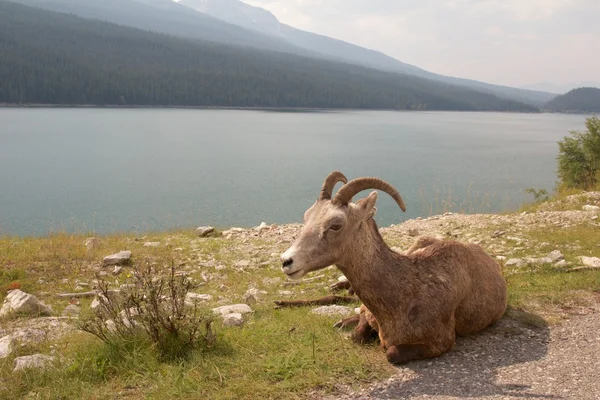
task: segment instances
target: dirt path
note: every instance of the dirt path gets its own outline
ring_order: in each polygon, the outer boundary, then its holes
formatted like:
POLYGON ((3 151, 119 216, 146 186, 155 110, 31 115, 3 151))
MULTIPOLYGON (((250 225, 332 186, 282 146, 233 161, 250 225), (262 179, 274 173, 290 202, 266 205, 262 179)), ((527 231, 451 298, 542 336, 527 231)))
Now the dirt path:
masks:
POLYGON ((376 384, 361 392, 336 396, 337 399, 541 399, 600 399, 600 306, 581 316, 576 316, 560 325, 552 327, 534 327, 514 320, 506 319, 479 335, 459 339, 454 350, 437 359, 415 362, 399 369, 396 375, 387 381, 376 384))

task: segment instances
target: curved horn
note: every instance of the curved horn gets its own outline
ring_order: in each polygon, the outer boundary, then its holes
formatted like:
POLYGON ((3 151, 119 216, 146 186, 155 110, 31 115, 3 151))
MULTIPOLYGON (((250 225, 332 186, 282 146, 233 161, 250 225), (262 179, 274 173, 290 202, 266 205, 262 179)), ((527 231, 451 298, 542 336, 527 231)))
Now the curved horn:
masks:
POLYGON ((342 173, 338 171, 332 171, 325 180, 323 184, 319 198, 319 200, 327 200, 331 199, 333 189, 335 185, 339 182, 347 183, 348 181, 346 177, 342 173))
POLYGON ((364 177, 352 180, 342 187, 337 193, 333 201, 334 202, 339 205, 347 205, 358 192, 369 189, 375 189, 383 191, 392 197, 403 211, 406 212, 406 207, 402 198, 398 191, 388 183, 378 178, 364 177))

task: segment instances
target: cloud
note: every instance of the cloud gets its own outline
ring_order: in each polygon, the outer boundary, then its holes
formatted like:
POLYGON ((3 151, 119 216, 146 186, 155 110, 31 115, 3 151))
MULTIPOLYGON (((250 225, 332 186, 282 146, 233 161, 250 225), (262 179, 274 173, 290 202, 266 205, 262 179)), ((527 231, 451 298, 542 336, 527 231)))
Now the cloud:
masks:
POLYGON ((582 80, 597 80, 600 67, 600 26, 597 22, 599 0, 248 0, 247 2, 270 10, 283 22, 302 29, 322 34, 384 52, 405 62, 442 74, 472 78, 500 84, 518 85, 545 80, 558 83, 582 80))

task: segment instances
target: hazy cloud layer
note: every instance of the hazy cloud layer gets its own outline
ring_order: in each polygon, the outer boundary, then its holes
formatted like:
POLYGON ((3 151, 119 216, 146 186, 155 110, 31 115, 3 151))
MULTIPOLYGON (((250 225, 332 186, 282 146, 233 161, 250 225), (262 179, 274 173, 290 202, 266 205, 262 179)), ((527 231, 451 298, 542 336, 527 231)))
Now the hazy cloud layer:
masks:
POLYGON ((585 81, 600 81, 600 0, 246 0, 246 2, 270 10, 283 22, 299 28, 333 37, 385 52, 405 62, 436 72, 448 75, 473 78, 490 82, 517 86, 544 81, 564 84, 585 81))

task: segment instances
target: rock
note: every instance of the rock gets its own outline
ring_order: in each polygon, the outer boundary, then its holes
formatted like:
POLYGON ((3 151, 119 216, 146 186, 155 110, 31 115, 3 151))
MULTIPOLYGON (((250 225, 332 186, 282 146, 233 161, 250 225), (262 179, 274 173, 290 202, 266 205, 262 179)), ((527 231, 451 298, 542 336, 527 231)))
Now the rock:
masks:
POLYGON ((600 268, 600 258, 595 257, 591 257, 581 256, 583 257, 579 257, 579 259, 583 265, 584 266, 590 268, 600 268))
POLYGON ((342 275, 343 276, 338 277, 338 282, 342 283, 343 282, 347 282, 348 280, 346 276, 342 275))
POLYGON ((559 261, 555 264, 555 267, 560 268, 564 268, 568 266, 570 264, 565 260, 564 259, 559 261))
POLYGON ((268 293, 265 291, 261 291, 255 288, 251 288, 246 291, 242 297, 244 303, 249 304, 247 305, 252 305, 256 304, 259 299, 260 301, 260 299, 262 295, 266 295, 268 293))
POLYGON ((11 335, 12 339, 20 345, 37 345, 44 342, 47 338, 47 334, 45 330, 34 328, 26 328, 13 332, 11 335))
POLYGON ((513 266, 520 267, 524 265, 525 263, 524 259, 512 258, 508 260, 507 260, 505 264, 505 266, 509 267, 513 266))
POLYGON ((212 295, 208 294, 187 293, 186 295, 185 302, 190 304, 193 305, 198 303, 212 301, 213 297, 212 295))
POLYGON ((244 322, 243 317, 241 313, 228 313, 230 314, 223 315, 223 325, 228 327, 241 326, 242 326, 244 322))
POLYGON ((6 358, 13 352, 14 346, 13 347, 14 341, 11 335, 0 338, 0 360, 6 358))
POLYGON ((120 266, 115 266, 115 267, 112 273, 114 275, 118 275, 122 272, 123 268, 120 266))
POLYGON ((205 237, 211 233, 214 232, 215 228, 210 226, 201 226, 203 227, 198 227, 196 230, 198 236, 201 237, 205 237))
POLYGON ((278 291, 278 294, 282 296, 292 296, 294 293, 291 291, 285 290, 282 290, 278 291))
POLYGON ((496 259, 500 261, 503 261, 507 259, 507 257, 503 256, 496 256, 496 259))
POLYGON ((246 268, 250 265, 250 261, 248 260, 241 260, 237 262, 236 262, 235 266, 238 268, 246 268))
POLYGON ((550 257, 546 257, 538 258, 530 257, 525 259, 528 264, 538 265, 549 264, 553 262, 553 261, 550 257))
POLYGON ((24 356, 15 358, 15 367, 13 372, 31 368, 43 368, 54 361, 54 357, 46 355, 40 354, 33 354, 35 355, 24 356))
POLYGON ((314 314, 332 316, 337 316, 341 315, 343 316, 350 315, 354 313, 353 309, 349 307, 337 305, 332 305, 328 306, 324 306, 316 308, 311 311, 314 314))
POLYGON ((81 311, 81 307, 78 306, 74 304, 73 304, 66 306, 61 315, 64 317, 77 317, 80 315, 81 311))
POLYGON ((103 262, 105 266, 114 265, 125 265, 131 263, 131 251, 119 251, 121 252, 117 253, 104 257, 103 262))
POLYGON ((419 233, 418 229, 409 229, 408 231, 408 235, 412 237, 415 237, 419 235, 419 233))
POLYGON ((260 233, 261 232, 265 229, 269 227, 268 226, 265 222, 261 222, 261 224, 257 227, 254 229, 260 233))
POLYGON ((161 243, 159 242, 145 242, 143 245, 143 247, 159 247, 161 243))
MULTIPOLYGON (((104 295, 100 294, 91 302, 90 309, 96 313, 105 313, 105 305, 109 300, 104 295)), ((111 302, 118 303, 123 302, 125 295, 118 290, 111 290, 107 292, 111 302)))
POLYGON ((213 312, 214 312, 218 314, 225 315, 235 313, 244 314, 253 312, 252 311, 252 309, 246 304, 236 304, 232 305, 228 305, 215 308, 213 308, 213 312))
POLYGON ((492 234, 492 238, 497 238, 506 234, 506 231, 496 231, 492 234))
POLYGON ((553 261, 551 262, 556 262, 564 259, 564 256, 560 250, 554 250, 548 254, 548 257, 553 261))
POLYGON ((96 249, 99 247, 99 239, 95 237, 89 237, 91 238, 87 238, 85 242, 86 249, 89 251, 96 249))
POLYGON ((26 293, 18 289, 9 292, 4 301, 4 303, 0 311, 0 317, 5 317, 11 315, 45 316, 49 316, 53 313, 50 307, 42 303, 34 296, 26 293))
POLYGON ((591 205, 584 205, 582 208, 582 210, 587 211, 600 212, 600 208, 599 206, 591 205))
POLYGON ((591 217, 591 220, 596 221, 594 220, 598 220, 599 217, 596 215, 595 215, 591 217))

